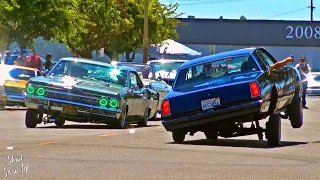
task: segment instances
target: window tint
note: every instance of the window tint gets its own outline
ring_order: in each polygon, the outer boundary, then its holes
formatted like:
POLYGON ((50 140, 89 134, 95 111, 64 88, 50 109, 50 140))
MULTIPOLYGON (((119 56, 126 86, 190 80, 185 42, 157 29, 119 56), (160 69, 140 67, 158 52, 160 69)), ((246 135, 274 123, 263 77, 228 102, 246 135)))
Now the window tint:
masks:
POLYGON ((223 77, 231 76, 260 70, 256 63, 251 55, 241 56, 232 58, 228 58, 219 60, 212 60, 212 61, 190 67, 189 68, 181 69, 177 77, 177 81, 175 87, 186 86, 192 84, 200 83, 214 79, 218 78, 223 77))
POLYGON ((259 56, 259 57, 264 59, 268 66, 268 69, 272 64, 276 63, 276 60, 268 53, 264 51, 266 50, 263 50, 259 49, 257 52, 257 53, 259 56))

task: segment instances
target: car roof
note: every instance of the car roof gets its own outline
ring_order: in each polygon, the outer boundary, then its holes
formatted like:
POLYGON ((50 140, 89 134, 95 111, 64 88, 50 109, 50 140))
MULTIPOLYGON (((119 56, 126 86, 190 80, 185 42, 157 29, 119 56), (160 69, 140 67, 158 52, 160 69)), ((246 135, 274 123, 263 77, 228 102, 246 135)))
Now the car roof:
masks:
POLYGON ((38 71, 38 69, 34 68, 27 67, 23 66, 11 65, 2 64, 1 66, 0 64, 0 69, 1 67, 11 69, 15 68, 27 70, 38 71))
POLYGON ((85 63, 88 63, 96 65, 111 67, 116 67, 121 70, 130 71, 136 71, 132 68, 127 66, 121 66, 113 65, 109 63, 97 61, 92 60, 83 58, 77 58, 69 57, 65 57, 67 58, 63 58, 59 60, 72 61, 73 61, 85 63))
POLYGON ((250 54, 259 48, 251 47, 253 48, 246 48, 235 50, 224 52, 219 53, 211 55, 198 58, 191 60, 185 63, 181 66, 181 68, 188 67, 196 64, 203 63, 207 62, 208 61, 216 60, 230 57, 235 56, 243 55, 246 54, 250 54))

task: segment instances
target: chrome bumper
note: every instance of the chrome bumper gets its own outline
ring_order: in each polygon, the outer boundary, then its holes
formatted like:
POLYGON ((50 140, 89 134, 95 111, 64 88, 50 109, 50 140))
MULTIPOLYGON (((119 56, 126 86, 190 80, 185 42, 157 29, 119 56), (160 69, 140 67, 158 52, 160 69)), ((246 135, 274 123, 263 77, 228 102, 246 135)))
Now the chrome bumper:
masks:
POLYGON ((5 104, 23 104, 25 101, 25 95, 21 95, 9 94, 0 94, 0 100, 5 104))
POLYGON ((27 108, 36 109, 43 109, 48 112, 52 112, 53 111, 62 113, 62 106, 65 105, 71 105, 77 108, 78 116, 80 117, 84 115, 85 116, 99 116, 107 118, 112 118, 119 119, 122 113, 121 109, 117 109, 105 108, 97 106, 90 105, 76 102, 58 99, 42 97, 32 96, 28 95, 25 99, 25 104, 27 108))

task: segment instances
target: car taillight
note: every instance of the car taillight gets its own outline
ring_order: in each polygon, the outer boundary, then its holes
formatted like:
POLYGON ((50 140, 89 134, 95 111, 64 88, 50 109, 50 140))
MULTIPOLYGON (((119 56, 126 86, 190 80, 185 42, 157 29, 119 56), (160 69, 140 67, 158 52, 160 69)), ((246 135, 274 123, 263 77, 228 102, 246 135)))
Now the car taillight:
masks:
POLYGON ((251 95, 252 97, 256 97, 260 96, 260 90, 258 84, 255 82, 251 82, 250 85, 250 89, 251 95))
POLYGON ((161 107, 161 114, 164 115, 169 115, 170 113, 170 107, 169 100, 163 100, 161 107))

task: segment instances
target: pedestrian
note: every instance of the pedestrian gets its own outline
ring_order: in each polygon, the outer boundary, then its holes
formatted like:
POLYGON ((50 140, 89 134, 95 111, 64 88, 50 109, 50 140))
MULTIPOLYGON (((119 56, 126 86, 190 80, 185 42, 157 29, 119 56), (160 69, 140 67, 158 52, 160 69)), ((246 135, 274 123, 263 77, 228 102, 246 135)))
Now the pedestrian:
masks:
POLYGON ((40 57, 37 55, 34 49, 31 49, 30 51, 31 53, 29 57, 28 55, 25 65, 26 67, 35 68, 39 70, 40 71, 41 71, 42 65, 40 57))
POLYGON ((300 59, 300 63, 295 66, 298 70, 299 71, 303 88, 302 99, 302 104, 303 108, 307 109, 306 102, 306 92, 308 84, 308 79, 307 79, 309 72, 310 74, 311 69, 309 65, 306 61, 306 58, 303 56, 301 56, 300 59))
POLYGON ((24 66, 27 58, 27 53, 26 49, 22 49, 21 51, 21 55, 19 56, 15 62, 15 65, 22 66, 24 66))
POLYGON ((46 56, 46 60, 44 66, 45 66, 45 70, 50 70, 52 65, 52 57, 51 53, 48 53, 46 56))
POLYGON ((14 61, 12 57, 11 58, 11 54, 10 51, 6 51, 4 60, 4 64, 11 65, 15 64, 14 63, 14 61))

